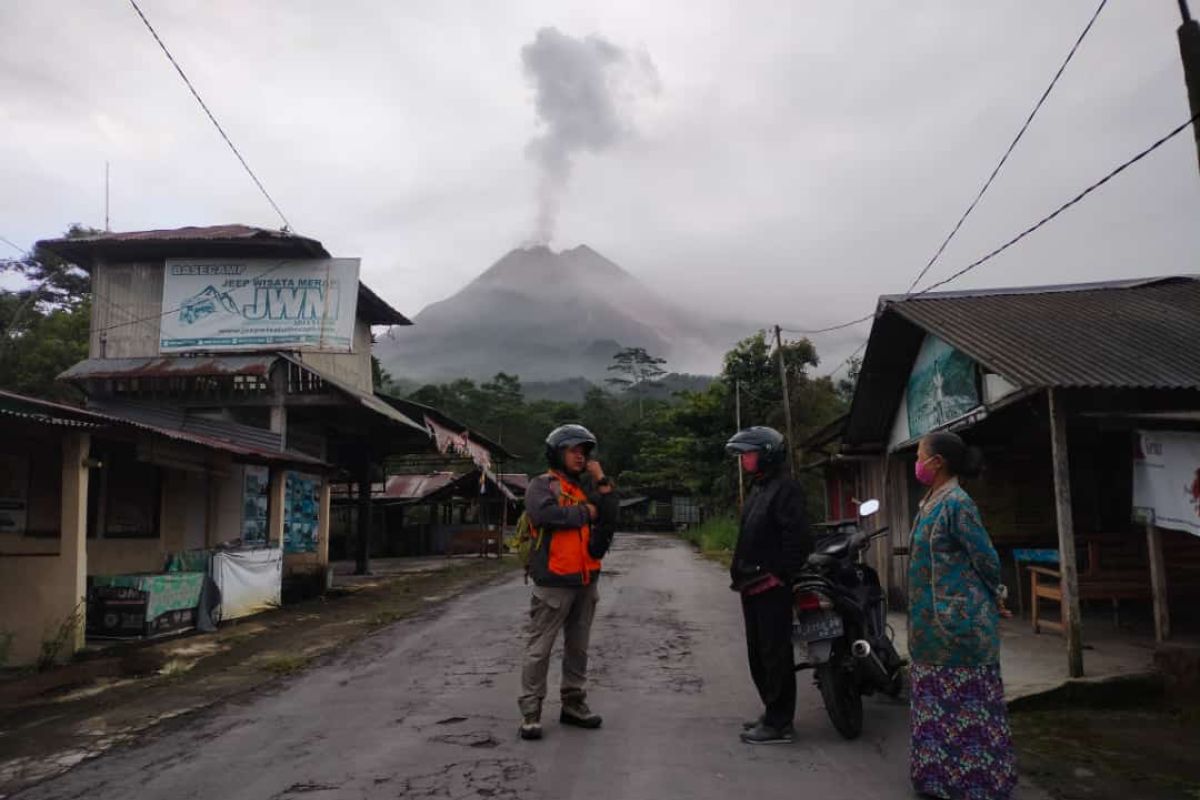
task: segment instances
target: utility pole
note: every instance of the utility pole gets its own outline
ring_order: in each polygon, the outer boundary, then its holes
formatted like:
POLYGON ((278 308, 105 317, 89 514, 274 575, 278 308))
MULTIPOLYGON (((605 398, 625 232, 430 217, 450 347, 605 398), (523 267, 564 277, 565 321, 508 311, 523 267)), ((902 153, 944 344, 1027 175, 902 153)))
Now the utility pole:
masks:
POLYGON ((109 213, 110 209, 110 162, 106 160, 105 183, 105 232, 111 232, 110 221, 110 217, 109 213))
POLYGON ((775 335, 781 380, 783 402, 785 414, 788 461, 788 466, 794 479, 798 474, 794 460, 794 455, 796 443, 793 436, 793 426, 784 350, 782 345, 781 330, 780 325, 775 325, 775 335))
POLYGON ((1187 0, 1178 0, 1179 6, 1183 21, 1178 31, 1178 37, 1193 123, 1193 129, 1197 147, 1198 164, 1200 164, 1200 120, 1195 119, 1200 113, 1200 25, 1191 15, 1187 0))
MULTIPOLYGON (((738 507, 740 512, 744 503, 744 474, 741 465, 740 459, 735 459, 735 467, 738 479, 738 507)), ((740 386, 740 379, 735 379, 735 419, 736 431, 742 430, 741 417, 740 386)))

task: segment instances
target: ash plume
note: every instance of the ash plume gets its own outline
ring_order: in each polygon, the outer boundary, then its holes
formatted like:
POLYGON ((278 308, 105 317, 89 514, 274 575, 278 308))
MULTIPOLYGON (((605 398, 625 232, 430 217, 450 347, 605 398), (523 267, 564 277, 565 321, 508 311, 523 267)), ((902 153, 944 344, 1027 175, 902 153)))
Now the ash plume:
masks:
POLYGON ((569 36, 552 27, 539 29, 533 42, 525 46, 521 53, 525 74, 536 90, 536 109, 544 132, 529 143, 526 153, 539 167, 538 214, 532 244, 548 244, 553 237, 562 196, 570 177, 575 156, 582 151, 597 153, 611 148, 634 133, 630 111, 640 97, 658 92, 657 74, 646 53, 632 53, 595 34, 581 39, 569 36))

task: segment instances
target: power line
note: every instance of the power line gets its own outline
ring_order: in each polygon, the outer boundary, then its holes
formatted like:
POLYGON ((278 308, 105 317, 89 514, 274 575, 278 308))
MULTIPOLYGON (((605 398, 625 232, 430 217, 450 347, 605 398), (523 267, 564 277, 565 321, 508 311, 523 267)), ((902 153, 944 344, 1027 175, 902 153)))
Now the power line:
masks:
POLYGON ((261 192, 284 223, 284 230, 290 230, 290 223, 278 205, 274 200, 233 143, 155 30, 135 0, 129 0, 132 6, 164 53, 176 70, 194 97, 222 137, 261 192))
MULTIPOLYGON (((989 261, 1050 222, 1117 176, 1161 147, 1200 120, 1200 114, 1197 114, 1116 167, 1044 217, 992 251, 947 277, 915 293, 905 294, 906 298, 924 295, 953 281, 989 261)), ((873 318, 873 314, 841 324, 814 330, 803 330, 783 329, 790 333, 816 334, 844 329, 873 318)))
POLYGON ((874 312, 851 321, 819 329, 801 329, 781 328, 782 331, 789 333, 803 335, 814 335, 837 331, 865 322, 874 318, 874 312))
POLYGON ((910 285, 906 294, 912 294, 913 290, 939 259, 988 190, 1037 115, 1106 5, 1109 0, 1101 0, 1098 6, 1055 74, 1016 135, 975 197, 925 266, 910 285))
MULTIPOLYGON (((1108 0, 1102 0, 1070 49, 1066 57, 1035 104, 1032 110, 974 198, 924 267, 909 286, 905 296, 910 296, 916 286, 936 263, 990 188, 1050 95, 1107 4, 1108 0)), ((872 314, 851 321, 823 328, 810 330, 798 329, 783 329, 790 333, 805 335, 814 335, 842 330, 875 318, 872 314)))
POLYGON ((1111 171, 1102 178, 1089 186, 1054 211, 989 253, 942 280, 929 286, 915 295, 922 295, 947 284, 992 259, 1051 221, 1134 164, 1141 160, 1193 125, 1200 117, 1199 113, 1111 171))
POLYGON ((838 373, 841 369, 847 365, 866 348, 868 341, 864 340, 857 348, 831 371, 822 377, 831 378, 838 373))
POLYGON ((0 241, 8 245, 12 248, 17 252, 22 254, 22 256, 26 255, 26 251, 20 247, 4 236, 0 236, 0 241))

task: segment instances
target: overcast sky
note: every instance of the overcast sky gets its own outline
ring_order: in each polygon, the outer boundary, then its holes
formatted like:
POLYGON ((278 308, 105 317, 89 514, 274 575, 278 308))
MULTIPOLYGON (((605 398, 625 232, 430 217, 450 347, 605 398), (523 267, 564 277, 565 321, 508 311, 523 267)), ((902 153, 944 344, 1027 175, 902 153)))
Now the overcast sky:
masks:
MULTIPOLYGON (((143 9, 299 233, 319 238, 335 256, 362 256, 364 279, 407 315, 449 295, 535 231, 539 171, 526 154, 530 140, 544 133, 520 53, 544 26, 574 37, 598 36, 652 64, 658 91, 631 109, 633 133, 599 153, 580 154, 561 198, 554 247, 590 244, 660 291, 701 312, 796 327, 820 327, 870 312, 878 294, 904 291, 981 184, 1092 13, 1099 0, 953 0, 754 2, 607 0, 600 2, 416 3, 213 0, 141 0, 143 9)), ((125 0, 4 0, 0 8, 0 234, 23 246, 59 233, 72 221, 102 227, 104 162, 112 163, 112 229, 127 230, 238 222, 277 228, 281 224, 214 130, 125 0)), ((1112 0, 1006 169, 930 278, 943 277, 1003 241, 1188 117, 1175 34, 1179 20, 1176 0, 1112 0)), ((954 285, 969 288, 1200 272, 1200 176, 1192 137, 1185 134, 1048 227, 954 285)), ((865 336, 865 327, 815 339, 830 368, 865 336)))

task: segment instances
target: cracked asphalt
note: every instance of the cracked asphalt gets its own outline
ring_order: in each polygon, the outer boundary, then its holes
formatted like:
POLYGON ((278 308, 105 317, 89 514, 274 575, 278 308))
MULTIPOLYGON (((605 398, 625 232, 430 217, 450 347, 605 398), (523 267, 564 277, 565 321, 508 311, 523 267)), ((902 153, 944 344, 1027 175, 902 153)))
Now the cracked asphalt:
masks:
MULTIPOLYGON (((519 577, 460 597, 419 616, 392 625, 267 690, 160 726, 154 733, 17 795, 23 800, 184 798, 266 800, 346 798, 643 799, 815 796, 826 800, 912 797, 907 778, 907 706, 902 702, 869 698, 863 738, 845 743, 830 726, 810 677, 801 673, 795 744, 753 747, 739 742, 740 723, 760 711, 745 661, 739 605, 720 567, 699 557, 684 543, 670 536, 621 534, 606 562, 591 650, 591 705, 606 718, 602 729, 588 732, 557 725, 557 659, 552 670, 544 741, 523 743, 516 735, 520 652, 529 591, 519 577)), ((1044 796, 1028 790, 1023 798, 1044 796)))

